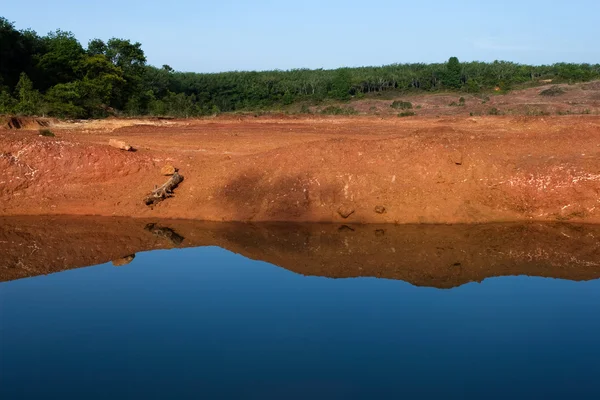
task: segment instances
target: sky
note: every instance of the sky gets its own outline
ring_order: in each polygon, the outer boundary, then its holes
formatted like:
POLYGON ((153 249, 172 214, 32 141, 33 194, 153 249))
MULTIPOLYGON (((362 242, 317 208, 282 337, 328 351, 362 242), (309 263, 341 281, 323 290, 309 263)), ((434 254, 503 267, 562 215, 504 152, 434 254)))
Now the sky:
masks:
POLYGON ((505 0, 501 2, 480 0, 426 1, 380 0, 376 1, 328 0, 220 0, 206 1, 176 0, 164 1, 114 0, 92 1, 70 0, 44 1, 36 0, 20 1, 0 0, 0 15, 14 22, 18 29, 30 28, 42 35, 57 29, 73 32, 84 46, 93 38, 107 39, 117 37, 141 42, 149 64, 159 66, 167 64, 179 71, 212 72, 239 70, 262 70, 304 68, 334 68, 416 62, 443 62, 453 55, 464 61, 492 61, 497 59, 529 64, 546 64, 558 62, 575 62, 600 63, 600 0, 574 0, 559 3, 546 0, 505 0))

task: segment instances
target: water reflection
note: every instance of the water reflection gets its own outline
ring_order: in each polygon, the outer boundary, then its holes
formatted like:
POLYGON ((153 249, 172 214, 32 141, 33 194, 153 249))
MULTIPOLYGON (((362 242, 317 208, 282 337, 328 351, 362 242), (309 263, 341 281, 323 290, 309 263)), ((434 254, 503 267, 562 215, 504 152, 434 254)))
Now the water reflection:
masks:
POLYGON ((449 288, 495 276, 522 275, 559 278, 579 281, 600 278, 600 225, 542 224, 438 225, 376 225, 211 223, 179 220, 156 221, 117 218, 65 217, 0 218, 0 282, 113 261, 114 266, 131 263, 137 253, 150 250, 205 246, 218 246, 252 259, 265 261, 300 274, 334 278, 373 277, 403 280, 417 286, 449 288))
POLYGON ((6 282, 0 283, 0 399, 208 398, 213 399, 349 399, 442 398, 446 399, 567 398, 597 398, 600 351, 597 341, 600 332, 599 227, 566 225, 393 226, 241 224, 212 224, 182 221, 81 218, 5 218, 0 220, 0 278, 6 282), (362 276, 390 279, 324 279, 362 276), (31 279, 19 279, 64 270, 70 271, 31 279), (454 290, 440 290, 416 286, 429 286, 454 290), (531 275, 493 278, 505 275, 531 275), (546 279, 531 276, 564 278, 546 279), (482 284, 465 284, 485 280, 482 284))

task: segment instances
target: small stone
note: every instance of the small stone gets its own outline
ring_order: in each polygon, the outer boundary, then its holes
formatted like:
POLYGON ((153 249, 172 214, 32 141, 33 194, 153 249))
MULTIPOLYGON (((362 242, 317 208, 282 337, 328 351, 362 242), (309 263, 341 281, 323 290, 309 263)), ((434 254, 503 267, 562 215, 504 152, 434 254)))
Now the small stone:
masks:
POLYGON ((463 155, 462 153, 458 151, 454 151, 449 157, 451 161, 452 162, 456 165, 460 165, 459 166, 463 164, 463 155))
POLYGON ((169 164, 162 166, 160 173, 161 171, 161 175, 168 176, 174 175, 177 170, 175 167, 169 164))
POLYGON ((126 151, 131 151, 132 149, 132 147, 130 145, 123 141, 122 140, 110 139, 109 141, 109 145, 116 148, 126 151))
POLYGON ((132 262, 135 257, 135 254, 131 254, 131 255, 126 256, 119 259, 116 259, 112 261, 113 266, 123 266, 128 264, 132 262))
POLYGON ((386 208, 383 206, 379 205, 374 208, 375 213, 382 214, 386 212, 386 208))
POLYGON ((346 206, 340 206, 337 211, 340 216, 345 219, 347 218, 355 212, 354 208, 353 208, 346 206))

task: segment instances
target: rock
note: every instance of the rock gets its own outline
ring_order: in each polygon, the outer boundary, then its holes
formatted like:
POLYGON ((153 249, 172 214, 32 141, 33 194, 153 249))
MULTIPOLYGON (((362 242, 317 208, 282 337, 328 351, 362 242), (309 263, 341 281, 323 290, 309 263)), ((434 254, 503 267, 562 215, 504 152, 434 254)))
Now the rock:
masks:
POLYGON ((167 164, 162 167, 160 173, 165 176, 170 176, 174 174, 177 170, 173 165, 167 164))
POLYGON ((123 141, 122 140, 110 139, 109 141, 109 145, 116 148, 127 151, 132 151, 132 147, 130 145, 123 141))
POLYGON ((337 211, 337 212, 341 217, 345 219, 347 218, 355 212, 354 208, 346 206, 340 206, 337 211))
POLYGON ((451 153, 449 157, 451 161, 452 162, 456 165, 462 165, 463 163, 463 154, 459 151, 455 151, 451 153))
POLYGON ((386 208, 383 206, 379 205, 374 208, 375 213, 382 214, 386 212, 386 208))
POLYGON ((123 266, 128 264, 132 262, 135 257, 135 254, 131 254, 131 255, 126 256, 119 259, 116 259, 112 261, 113 266, 123 266))

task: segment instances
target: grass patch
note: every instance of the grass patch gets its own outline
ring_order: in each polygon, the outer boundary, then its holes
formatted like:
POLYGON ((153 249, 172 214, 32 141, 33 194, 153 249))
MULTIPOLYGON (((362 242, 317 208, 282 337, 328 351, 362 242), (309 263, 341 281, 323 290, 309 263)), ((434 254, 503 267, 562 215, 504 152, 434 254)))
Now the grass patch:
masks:
POLYGON ((40 129, 39 132, 40 136, 49 137, 55 137, 55 135, 51 130, 47 129, 40 129))

